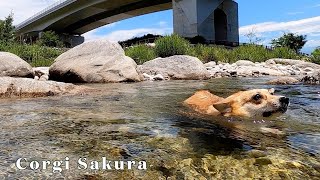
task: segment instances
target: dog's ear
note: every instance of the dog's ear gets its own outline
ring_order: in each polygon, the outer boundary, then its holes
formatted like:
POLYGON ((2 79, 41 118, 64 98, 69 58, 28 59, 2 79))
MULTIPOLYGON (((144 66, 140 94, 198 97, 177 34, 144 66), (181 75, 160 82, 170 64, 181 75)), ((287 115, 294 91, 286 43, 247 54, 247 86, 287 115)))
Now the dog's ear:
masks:
POLYGON ((272 93, 272 96, 275 92, 275 90, 276 89, 272 88, 268 90, 271 95, 272 93))
POLYGON ((213 104, 213 107, 219 111, 221 113, 227 113, 232 111, 231 102, 229 100, 225 99, 223 100, 213 104))

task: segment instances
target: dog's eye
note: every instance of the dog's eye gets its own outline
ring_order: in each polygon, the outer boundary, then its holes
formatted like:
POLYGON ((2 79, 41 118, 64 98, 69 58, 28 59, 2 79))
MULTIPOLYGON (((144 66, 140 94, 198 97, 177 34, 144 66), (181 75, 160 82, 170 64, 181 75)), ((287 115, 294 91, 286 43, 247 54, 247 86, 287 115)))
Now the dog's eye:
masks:
POLYGON ((255 94, 257 95, 253 96, 253 99, 256 101, 260 100, 262 97, 260 94, 255 94))
POLYGON ((273 93, 269 93, 272 95, 276 94, 272 92, 273 93))

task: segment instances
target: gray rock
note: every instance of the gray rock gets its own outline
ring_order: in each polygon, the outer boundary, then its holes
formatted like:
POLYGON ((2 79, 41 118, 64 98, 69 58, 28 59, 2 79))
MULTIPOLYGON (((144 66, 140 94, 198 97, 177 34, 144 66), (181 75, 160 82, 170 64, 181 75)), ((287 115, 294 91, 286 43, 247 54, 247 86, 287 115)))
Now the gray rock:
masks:
POLYGON ((148 75, 147 73, 143 73, 144 80, 155 81, 161 81, 166 79, 160 74, 154 75, 156 76, 148 75))
POLYGON ((318 71, 320 70, 316 71, 309 75, 303 77, 301 81, 306 84, 317 85, 319 85, 320 83, 320 71, 318 71))
POLYGON ((57 58, 54 63, 50 68, 50 79, 53 80, 68 82, 81 82, 94 83, 117 82, 138 81, 142 80, 136 70, 137 64, 129 57, 125 56, 124 51, 118 43, 112 43, 106 40, 98 40, 96 41, 91 41, 80 45, 64 53, 57 58))
POLYGON ((255 66, 255 63, 251 61, 245 60, 240 60, 235 63, 237 66, 255 66))
POLYGON ((41 81, 48 81, 49 79, 49 75, 45 74, 43 75, 38 79, 41 81))
POLYGON ((320 65, 313 63, 300 60, 289 59, 285 59, 275 58, 276 59, 271 59, 266 62, 273 60, 275 63, 285 65, 293 65, 299 68, 307 68, 309 67, 315 69, 320 69, 320 65))
POLYGON ((257 74, 262 75, 279 76, 282 76, 287 74, 278 70, 275 70, 270 68, 251 66, 242 66, 241 68, 240 66, 238 70, 237 68, 238 75, 245 76, 251 76, 255 75, 256 76, 257 74))
POLYGON ((51 67, 37 67, 33 68, 33 70, 36 78, 36 76, 39 78, 44 75, 48 76, 49 78, 49 68, 51 67))
POLYGON ((205 64, 203 65, 206 67, 214 67, 218 64, 214 61, 211 61, 205 64))
POLYGON ((267 84, 276 85, 284 85, 295 84, 301 81, 299 81, 299 80, 293 77, 282 77, 280 78, 268 81, 267 84))
POLYGON ((0 78, 1 76, 20 77, 24 77, 33 78, 34 76, 34 74, 31 65, 30 65, 19 57, 11 53, 7 52, 0 52, 0 78))
POLYGON ((83 86, 78 86, 71 84, 59 82, 49 81, 40 81, 32 79, 26 78, 0 77, 1 84, 0 85, 0 97, 3 98, 27 97, 40 97, 57 95, 66 94, 80 94, 92 91, 94 90, 90 88, 83 86))
POLYGON ((138 67, 138 72, 142 74, 145 73, 151 75, 155 75, 159 74, 163 75, 164 78, 169 79, 177 80, 181 79, 190 80, 194 80, 209 79, 210 75, 206 68, 201 61, 197 58, 189 56, 183 55, 176 55, 178 56, 173 56, 165 58, 157 58, 153 60, 149 61, 138 67))
POLYGON ((265 62, 267 65, 275 65, 277 63, 272 59, 270 59, 265 62))

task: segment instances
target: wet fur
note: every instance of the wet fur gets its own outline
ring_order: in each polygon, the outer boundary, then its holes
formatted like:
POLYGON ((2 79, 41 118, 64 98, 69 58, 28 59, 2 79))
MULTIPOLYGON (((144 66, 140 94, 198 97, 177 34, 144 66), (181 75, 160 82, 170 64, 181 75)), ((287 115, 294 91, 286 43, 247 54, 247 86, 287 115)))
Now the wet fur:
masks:
POLYGON ((274 89, 253 89, 255 90, 244 91, 240 91, 226 98, 219 97, 213 94, 207 90, 202 90, 198 91, 191 97, 184 101, 184 104, 196 111, 196 112, 209 115, 218 116, 220 115, 228 117, 230 116, 247 117, 262 117, 278 115, 283 113, 286 111, 287 105, 281 104, 280 99, 284 96, 278 96, 274 95, 274 89), (258 94, 262 97, 256 101, 253 97, 258 94))

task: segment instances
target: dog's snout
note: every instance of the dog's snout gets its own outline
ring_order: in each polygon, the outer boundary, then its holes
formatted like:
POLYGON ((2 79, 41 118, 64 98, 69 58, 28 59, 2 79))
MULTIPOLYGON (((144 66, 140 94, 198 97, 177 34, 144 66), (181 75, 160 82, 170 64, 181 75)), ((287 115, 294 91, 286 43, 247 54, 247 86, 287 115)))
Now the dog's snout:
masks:
POLYGON ((280 103, 287 104, 289 104, 289 98, 285 97, 282 97, 279 99, 280 103))

